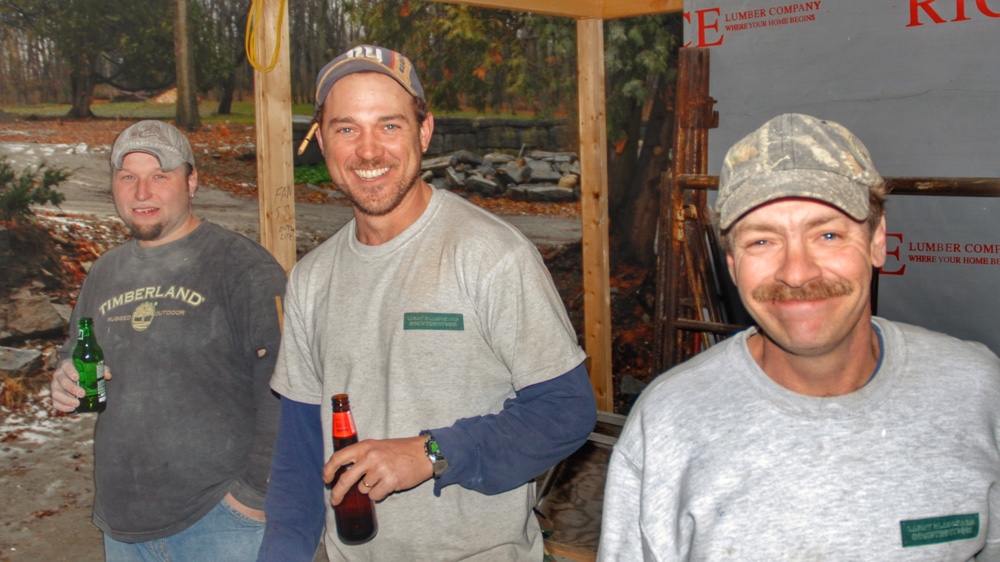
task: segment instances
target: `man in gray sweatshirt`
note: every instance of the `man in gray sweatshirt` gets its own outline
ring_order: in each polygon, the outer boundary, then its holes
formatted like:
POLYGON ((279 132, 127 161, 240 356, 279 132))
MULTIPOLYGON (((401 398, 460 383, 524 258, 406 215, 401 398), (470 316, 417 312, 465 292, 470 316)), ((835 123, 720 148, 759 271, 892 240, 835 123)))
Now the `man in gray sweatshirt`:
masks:
POLYGON ((884 184, 861 141, 839 124, 803 115, 787 114, 776 117, 734 145, 725 156, 716 206, 729 272, 755 325, 657 378, 637 401, 614 451, 608 473, 599 560, 1000 560, 1000 360, 985 346, 872 316, 869 293, 873 270, 885 261, 884 184))

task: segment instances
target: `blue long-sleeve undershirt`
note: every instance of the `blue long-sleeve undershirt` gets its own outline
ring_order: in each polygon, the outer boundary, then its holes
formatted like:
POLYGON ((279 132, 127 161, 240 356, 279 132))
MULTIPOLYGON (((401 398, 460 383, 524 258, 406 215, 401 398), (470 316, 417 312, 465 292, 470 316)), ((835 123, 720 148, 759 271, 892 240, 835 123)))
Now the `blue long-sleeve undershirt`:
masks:
MULTIPOLYGON (((524 484, 572 453, 584 443, 596 422, 596 404, 585 366, 581 364, 559 377, 520 389, 514 398, 507 400, 500 413, 457 420, 453 426, 431 430, 450 466, 435 483, 434 494, 439 495, 443 487, 455 484, 487 494, 500 493, 524 484)), ((323 491, 323 436, 319 405, 301 403, 282 397, 280 419, 265 507, 267 521, 265 534, 259 553, 258 561, 312 561, 321 537, 326 507, 323 491)))
POLYGON ((454 484, 486 494, 497 494, 516 488, 540 474, 574 452, 586 441, 596 422, 596 402, 586 369, 582 364, 558 378, 522 388, 514 398, 506 400, 503 410, 496 414, 459 419, 452 426, 430 430, 450 466, 435 483, 434 494, 439 495, 442 488, 454 484))
POLYGON ((279 422, 268 488, 264 506, 266 518, 265 534, 257 556, 259 561, 296 561, 311 562, 314 557, 324 525, 325 503, 324 497, 322 424, 320 418, 320 406, 293 401, 282 396, 279 422))

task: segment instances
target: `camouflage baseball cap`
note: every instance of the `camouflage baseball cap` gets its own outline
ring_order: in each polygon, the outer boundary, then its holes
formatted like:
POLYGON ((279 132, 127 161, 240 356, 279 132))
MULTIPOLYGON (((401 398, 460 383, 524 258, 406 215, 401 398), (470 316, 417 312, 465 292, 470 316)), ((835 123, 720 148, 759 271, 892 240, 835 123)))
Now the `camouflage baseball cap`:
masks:
POLYGON ((195 159, 190 145, 186 137, 172 125, 156 120, 144 120, 130 126, 120 133, 113 146, 111 153, 111 164, 114 169, 121 170, 126 155, 133 152, 143 152, 155 156, 159 162, 161 170, 167 172, 173 170, 186 163, 195 168, 195 159))
POLYGON ((833 205, 855 220, 864 220, 868 215, 870 190, 884 182, 875 168, 865 145, 841 124, 801 114, 784 114, 772 119, 732 146, 726 154, 720 176, 716 209, 720 216, 719 229, 726 230, 743 215, 762 204, 779 199, 794 197, 813 199, 833 205))
POLYGON ((425 99, 424 91, 413 65, 408 58, 399 53, 383 47, 365 44, 357 46, 340 55, 325 65, 317 76, 316 87, 315 109, 318 114, 336 81, 348 75, 361 72, 376 72, 393 78, 410 94, 420 99, 425 99))

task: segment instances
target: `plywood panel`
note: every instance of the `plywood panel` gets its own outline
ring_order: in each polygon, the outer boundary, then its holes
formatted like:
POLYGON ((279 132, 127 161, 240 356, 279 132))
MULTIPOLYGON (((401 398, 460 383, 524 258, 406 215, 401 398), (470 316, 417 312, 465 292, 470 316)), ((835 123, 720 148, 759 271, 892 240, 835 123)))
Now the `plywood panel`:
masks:
POLYGON ((683 11, 683 0, 635 0, 622 2, 613 0, 602 0, 601 15, 604 19, 614 19, 637 16, 679 12, 683 11))
POLYGON ((599 543, 604 490, 611 448, 589 442, 554 468, 552 486, 537 508, 540 524, 552 533, 546 540, 546 548, 552 554, 578 561, 595 561, 599 543))

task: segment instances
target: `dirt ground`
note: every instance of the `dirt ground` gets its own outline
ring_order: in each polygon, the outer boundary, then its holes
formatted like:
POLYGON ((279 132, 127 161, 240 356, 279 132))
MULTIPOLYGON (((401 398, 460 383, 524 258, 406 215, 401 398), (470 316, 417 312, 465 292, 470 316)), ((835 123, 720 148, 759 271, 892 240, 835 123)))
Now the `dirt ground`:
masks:
MULTIPOLYGON (((0 402, 0 487, 5 499, 0 504, 0 562, 25 561, 55 561, 96 562, 104 559, 100 532, 90 523, 93 491, 92 431, 96 415, 56 415, 48 407, 47 370, 24 382, 25 401, 15 407, 0 402)), ((51 280, 23 279, 24 290, 52 292, 54 301, 71 304, 87 263, 108 246, 120 242, 121 231, 108 190, 108 154, 115 134, 128 124, 117 122, 0 122, 0 158, 7 158, 16 168, 43 163, 74 171, 60 189, 68 198, 58 209, 42 209, 43 224, 66 242, 54 251, 64 253, 63 262, 79 270, 63 276, 66 287, 53 291, 51 280)), ((221 132, 191 135, 202 175, 194 206, 199 216, 257 239, 258 209, 252 186, 255 179, 250 130, 221 132)), ((578 331, 582 331, 583 294, 581 286, 580 223, 576 208, 505 207, 503 202, 493 202, 493 210, 522 230, 541 249, 578 331)), ((613 279, 613 317, 620 328, 612 347, 622 363, 614 368, 619 373, 634 371, 641 379, 648 368, 648 342, 651 330, 644 311, 651 309, 650 275, 628 269, 613 279)), ((350 208, 297 186, 296 219, 299 252, 304 252, 326 238, 350 219, 350 208)), ((41 349, 49 363, 60 341, 35 341, 19 345, 41 349)), ((19 287, 4 287, 0 297, 19 287)))
POLYGON ((100 531, 90 523, 93 493, 93 429, 96 416, 88 415, 49 417, 47 413, 37 410, 26 416, 8 417, 0 428, 3 441, 0 445, 0 485, 5 497, 0 507, 0 561, 56 561, 103 562, 103 549, 100 531))

